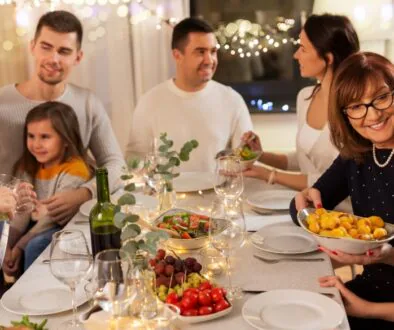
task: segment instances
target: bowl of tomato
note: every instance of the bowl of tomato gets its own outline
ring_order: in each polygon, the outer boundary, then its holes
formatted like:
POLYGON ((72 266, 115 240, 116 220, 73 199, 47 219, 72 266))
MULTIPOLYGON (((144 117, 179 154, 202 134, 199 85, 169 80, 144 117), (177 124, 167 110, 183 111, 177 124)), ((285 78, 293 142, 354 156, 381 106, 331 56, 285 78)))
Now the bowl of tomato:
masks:
POLYGON ((180 314, 177 318, 186 323, 198 323, 207 321, 221 317, 230 313, 233 307, 227 299, 226 294, 224 289, 220 287, 215 287, 210 281, 205 281, 200 284, 198 288, 189 288, 185 290, 181 296, 177 295, 175 292, 171 293, 167 296, 166 303, 176 305, 180 310, 180 314))

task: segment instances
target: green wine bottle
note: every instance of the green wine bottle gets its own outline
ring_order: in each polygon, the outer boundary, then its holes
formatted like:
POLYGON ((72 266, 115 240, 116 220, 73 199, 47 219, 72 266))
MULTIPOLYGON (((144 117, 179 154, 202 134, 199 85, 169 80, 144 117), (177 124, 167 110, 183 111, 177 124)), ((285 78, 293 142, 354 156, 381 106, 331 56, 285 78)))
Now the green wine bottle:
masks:
POLYGON ((94 256, 102 250, 111 249, 117 249, 121 247, 121 242, 120 238, 121 230, 114 225, 114 221, 115 205, 111 203, 108 181, 108 173, 106 168, 98 168, 96 171, 97 193, 97 202, 92 209, 89 217, 91 237, 92 247, 92 251, 94 256))

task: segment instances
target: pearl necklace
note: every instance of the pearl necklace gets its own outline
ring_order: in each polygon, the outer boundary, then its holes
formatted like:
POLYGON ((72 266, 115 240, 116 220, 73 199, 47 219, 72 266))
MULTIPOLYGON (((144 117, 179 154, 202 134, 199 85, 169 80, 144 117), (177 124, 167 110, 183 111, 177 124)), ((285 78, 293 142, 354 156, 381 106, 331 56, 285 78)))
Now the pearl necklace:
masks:
POLYGON ((381 168, 383 168, 387 166, 391 160, 394 155, 394 150, 393 148, 390 154, 385 162, 381 164, 377 159, 376 154, 376 148, 374 143, 373 145, 373 157, 375 164, 381 168))

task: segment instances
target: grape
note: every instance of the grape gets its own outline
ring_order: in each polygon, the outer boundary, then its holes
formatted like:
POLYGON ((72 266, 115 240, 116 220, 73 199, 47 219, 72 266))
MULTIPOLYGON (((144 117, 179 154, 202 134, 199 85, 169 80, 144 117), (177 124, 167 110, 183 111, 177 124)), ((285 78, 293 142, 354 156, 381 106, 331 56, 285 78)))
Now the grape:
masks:
POLYGON ((155 273, 158 275, 163 274, 165 269, 165 264, 161 262, 155 265, 155 273))
POLYGON ((197 262, 198 263, 195 263, 193 267, 193 271, 197 273, 201 271, 202 267, 202 266, 201 264, 197 262))
POLYGON ((196 259, 191 257, 187 257, 189 258, 186 258, 184 262, 187 267, 191 267, 196 263, 196 259))
POLYGON ((182 284, 184 281, 185 274, 183 272, 179 272, 175 274, 175 280, 177 284, 182 284))
POLYGON ((170 265, 174 265, 176 260, 173 256, 169 255, 165 258, 166 263, 170 265))
POLYGON ((164 258, 166 254, 165 250, 161 249, 160 249, 158 250, 157 251, 156 258, 160 260, 164 259, 164 258))
POLYGON ((176 259, 174 264, 174 268, 176 272, 180 272, 183 271, 183 261, 179 259, 176 259))
POLYGON ((164 273, 166 274, 164 275, 170 276, 171 276, 171 275, 174 271, 174 266, 170 264, 167 264, 165 267, 164 273))

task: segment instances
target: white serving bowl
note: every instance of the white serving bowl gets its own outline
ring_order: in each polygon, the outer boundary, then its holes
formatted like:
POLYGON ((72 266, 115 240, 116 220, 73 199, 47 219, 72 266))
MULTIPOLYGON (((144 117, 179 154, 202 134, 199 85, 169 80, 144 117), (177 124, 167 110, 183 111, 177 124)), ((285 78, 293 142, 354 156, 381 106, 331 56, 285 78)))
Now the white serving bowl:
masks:
MULTIPOLYGON (((192 250, 196 249, 200 249, 208 244, 209 237, 207 232, 207 235, 203 237, 188 239, 179 238, 175 238, 171 237, 165 242, 168 247, 176 249, 192 250)), ((198 213, 183 209, 174 208, 162 213, 159 217, 154 220, 153 225, 156 226, 161 223, 164 217, 179 213, 198 214, 198 213)))
POLYGON ((311 232, 308 228, 306 220, 308 215, 314 213, 315 209, 311 208, 307 208, 299 211, 297 215, 297 219, 301 227, 313 236, 317 243, 322 246, 331 250, 336 250, 341 251, 345 253, 352 254, 363 254, 369 250, 377 248, 388 242, 394 238, 394 225, 389 223, 385 223, 385 228, 387 231, 388 235, 382 239, 374 240, 364 240, 346 237, 327 237, 311 232))

